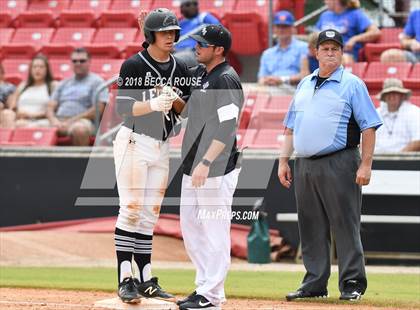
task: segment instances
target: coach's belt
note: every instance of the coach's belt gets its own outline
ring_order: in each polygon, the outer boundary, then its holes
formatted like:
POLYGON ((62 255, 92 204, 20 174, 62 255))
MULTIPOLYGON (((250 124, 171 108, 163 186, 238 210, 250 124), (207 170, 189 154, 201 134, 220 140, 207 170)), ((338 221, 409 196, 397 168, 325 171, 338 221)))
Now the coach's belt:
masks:
POLYGON ((343 151, 346 150, 354 149, 358 147, 349 147, 347 148, 346 148, 332 152, 327 154, 319 155, 314 155, 307 158, 311 159, 318 159, 330 156, 343 151))

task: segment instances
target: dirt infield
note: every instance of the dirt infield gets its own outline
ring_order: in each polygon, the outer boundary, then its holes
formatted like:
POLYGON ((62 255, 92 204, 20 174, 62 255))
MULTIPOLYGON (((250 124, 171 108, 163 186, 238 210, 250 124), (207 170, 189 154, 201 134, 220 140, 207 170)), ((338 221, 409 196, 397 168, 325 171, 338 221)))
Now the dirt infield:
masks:
MULTIPOLYGON (((9 310, 21 310, 25 309, 38 310, 63 310, 68 309, 99 310, 104 308, 94 307, 96 301, 115 297, 116 294, 99 292, 84 292, 38 289, 22 289, 0 288, 0 309, 9 310)), ((337 305, 313 303, 303 303, 267 300, 256 300, 230 299, 223 307, 224 310, 231 310, 235 309, 246 310, 256 309, 265 310, 275 310, 329 310, 333 309, 348 310, 352 309, 363 310, 395 310, 395 308, 381 308, 356 304, 342 305, 337 305)), ((127 307, 127 309, 136 309, 133 307, 127 307)))

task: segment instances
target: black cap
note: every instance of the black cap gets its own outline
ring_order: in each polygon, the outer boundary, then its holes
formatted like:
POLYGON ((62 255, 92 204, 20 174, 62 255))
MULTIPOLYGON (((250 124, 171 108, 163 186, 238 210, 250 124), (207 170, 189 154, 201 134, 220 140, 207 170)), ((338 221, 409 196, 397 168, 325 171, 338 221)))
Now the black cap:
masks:
POLYGON ((340 45, 342 47, 344 46, 343 41, 342 35, 337 31, 333 29, 328 29, 319 33, 319 34, 316 46, 317 46, 317 49, 321 43, 328 41, 333 41, 340 45))
POLYGON ((226 28, 219 24, 215 25, 214 24, 206 26, 196 33, 189 36, 196 41, 212 45, 224 47, 226 53, 230 48, 232 43, 231 34, 226 28))

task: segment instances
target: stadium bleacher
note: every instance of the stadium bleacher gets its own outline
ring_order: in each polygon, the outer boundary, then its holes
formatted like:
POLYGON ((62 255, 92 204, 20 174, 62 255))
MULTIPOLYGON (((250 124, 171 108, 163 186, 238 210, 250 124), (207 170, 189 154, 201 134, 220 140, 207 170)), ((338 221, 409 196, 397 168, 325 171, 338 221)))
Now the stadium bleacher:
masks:
MULTIPOLYGON (((70 54, 75 47, 82 46, 86 47, 92 55, 91 70, 107 80, 118 73, 123 60, 141 50, 140 44, 144 39, 143 34, 138 31, 137 16, 140 10, 148 10, 159 7, 169 7, 180 17, 178 0, 14 0, 0 0, 0 58, 5 68, 7 81, 17 84, 27 78, 29 61, 35 54, 40 52, 48 56, 55 80, 62 80, 73 75, 69 60, 70 54)), ((268 0, 212 0, 199 2, 201 11, 207 11, 217 16, 229 28, 233 35, 232 53, 228 58, 236 63, 235 68, 242 68, 238 56, 252 56, 259 55, 268 47, 267 32, 268 0)), ((380 103, 376 97, 386 77, 396 77, 403 80, 404 86, 413 90, 412 102, 420 107, 420 64, 401 63, 383 64, 378 62, 380 54, 383 50, 393 47, 399 47, 399 38, 402 28, 383 28, 380 41, 365 45, 366 61, 347 65, 345 69, 362 78, 366 82, 372 99, 377 107, 380 103)), ((278 147, 281 143, 277 136, 283 119, 292 99, 291 95, 270 95, 269 93, 253 91, 246 94, 246 99, 240 119, 240 131, 238 143, 258 148, 263 146, 278 147)), ((297 19, 304 15, 304 1, 274 1, 275 10, 285 9, 294 12, 297 19)), ((170 143, 178 147, 181 136, 170 143)))

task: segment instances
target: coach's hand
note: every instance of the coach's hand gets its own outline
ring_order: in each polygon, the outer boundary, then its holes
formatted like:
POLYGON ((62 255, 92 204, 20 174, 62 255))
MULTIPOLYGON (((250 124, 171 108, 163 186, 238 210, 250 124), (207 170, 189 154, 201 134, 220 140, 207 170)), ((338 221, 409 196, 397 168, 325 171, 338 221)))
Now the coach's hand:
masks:
POLYGON ((368 185, 370 181, 371 175, 371 167, 369 166, 364 165, 360 165, 359 169, 357 170, 356 179, 356 183, 360 186, 368 185))
POLYGON ((201 163, 199 163, 195 168, 192 174, 192 186, 195 187, 200 187, 204 185, 209 174, 209 167, 206 166, 201 163))
POLYGON ((278 176, 281 184, 285 187, 289 189, 292 183, 292 175, 291 170, 288 164, 289 163, 279 163, 278 172, 278 176))
POLYGON ((156 111, 164 112, 167 113, 172 107, 172 103, 173 101, 169 97, 164 94, 160 94, 159 96, 151 99, 150 102, 150 106, 151 110, 156 111))

